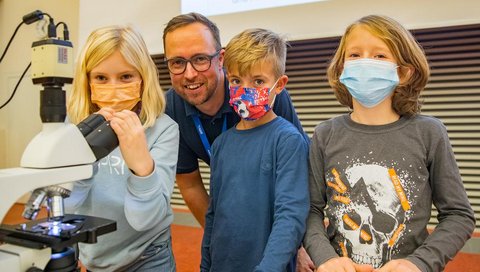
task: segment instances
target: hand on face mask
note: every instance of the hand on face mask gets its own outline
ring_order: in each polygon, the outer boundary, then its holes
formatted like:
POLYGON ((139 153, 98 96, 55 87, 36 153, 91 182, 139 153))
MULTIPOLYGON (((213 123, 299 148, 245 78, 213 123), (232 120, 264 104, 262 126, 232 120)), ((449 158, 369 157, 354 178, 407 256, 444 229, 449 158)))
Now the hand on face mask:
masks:
POLYGON ((129 83, 121 84, 104 84, 90 83, 91 93, 91 97, 92 103, 96 104, 101 108, 108 107, 112 109, 117 112, 121 111, 125 109, 130 111, 141 99, 141 89, 142 81, 137 81, 129 83))
POLYGON ((107 107, 103 107, 95 114, 99 114, 101 115, 106 119, 104 120, 110 121, 112 119, 115 112, 116 111, 111 108, 107 107))
POLYGON ((397 65, 391 62, 365 58, 363 59, 353 60, 345 62, 344 69, 340 77, 340 82, 346 86, 352 97, 365 107, 371 108, 377 105, 387 98, 395 89, 399 82, 399 79, 397 71, 397 65))

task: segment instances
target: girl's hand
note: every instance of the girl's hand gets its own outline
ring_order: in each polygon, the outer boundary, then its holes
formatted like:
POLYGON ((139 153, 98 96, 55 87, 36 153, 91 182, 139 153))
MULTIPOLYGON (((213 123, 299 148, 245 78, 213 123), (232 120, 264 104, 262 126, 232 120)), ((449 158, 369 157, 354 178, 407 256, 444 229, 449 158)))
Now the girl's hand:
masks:
POLYGON ((336 257, 338 258, 333 258, 321 265, 317 268, 316 272, 369 272, 373 271, 373 267, 369 265, 361 264, 357 264, 353 262, 350 258, 344 257, 336 257))
POLYGON ((134 172, 138 176, 147 176, 152 173, 154 167, 153 160, 149 152, 144 129, 136 113, 128 110, 121 110, 123 111, 114 113, 110 121, 110 125, 117 135, 121 152, 126 163, 130 170, 134 172))
POLYGON ((113 109, 107 107, 103 107, 105 108, 102 108, 97 112, 94 114, 99 114, 103 116, 105 119, 105 120, 109 121, 113 116, 115 112, 113 109))
POLYGON ((397 260, 392 260, 388 262, 382 267, 373 271, 377 272, 421 272, 418 267, 411 262, 405 259, 395 259, 397 260))

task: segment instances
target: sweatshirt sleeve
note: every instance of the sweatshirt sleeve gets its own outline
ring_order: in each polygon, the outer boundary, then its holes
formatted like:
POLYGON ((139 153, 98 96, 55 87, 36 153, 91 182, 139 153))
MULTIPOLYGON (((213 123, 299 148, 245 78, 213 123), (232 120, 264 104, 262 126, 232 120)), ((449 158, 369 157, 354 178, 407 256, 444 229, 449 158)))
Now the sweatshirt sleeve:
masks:
MULTIPOLYGON (((211 257, 211 248, 212 234, 214 222, 216 206, 216 202, 218 197, 218 192, 217 188, 220 187, 221 179, 215 181, 210 183, 209 204, 207 212, 205 218, 205 224, 202 241, 201 250, 201 255, 200 272, 206 272, 210 271, 212 262, 211 257)), ((212 151, 211 172, 213 173, 215 168, 217 164, 219 150, 221 150, 221 146, 224 142, 221 140, 225 138, 219 136, 212 146, 212 151)))
POLYGON ((149 176, 141 177, 132 174, 127 181, 127 193, 125 197, 125 215, 130 225, 138 231, 142 231, 153 227, 161 222, 166 216, 169 209, 171 196, 173 191, 178 153, 179 136, 178 125, 169 118, 165 118, 159 122, 163 129, 150 148, 150 153, 154 161, 154 170, 149 176))
MULTIPOLYGON (((210 246, 213 226, 214 212, 213 196, 211 194, 210 203, 207 212, 205 220, 205 227, 202 242, 201 254, 201 258, 200 271, 205 272, 203 271, 207 272, 210 271, 211 263, 210 246)), ((213 191, 212 188, 211 191, 213 191)))
POLYGON ((86 180, 82 180, 74 182, 73 187, 73 188, 69 197, 64 199, 65 212, 69 213, 75 213, 79 207, 83 204, 88 196, 88 195, 93 184, 93 180, 92 179, 88 179, 86 180))
MULTIPOLYGON (((64 205, 66 213, 74 213, 80 208, 87 198, 93 185, 93 178, 82 180, 73 182, 73 188, 72 188, 70 196, 64 199, 64 205)), ((92 177, 95 176, 98 171, 98 161, 92 165, 93 171, 92 177)))
POLYGON ((407 259, 411 261, 423 271, 442 271, 448 261, 452 259, 463 246, 470 237, 475 227, 475 221, 474 214, 466 194, 456 161, 448 137, 445 127, 438 120, 438 125, 429 138, 436 139, 429 145, 428 164, 430 177, 429 180, 432 190, 433 204, 437 208, 438 212, 437 218, 439 223, 435 229, 424 242, 421 246, 416 249, 407 259))
POLYGON ((310 201, 310 210, 307 221, 307 227, 304 242, 304 246, 311 258, 317 268, 326 261, 330 259, 338 256, 331 245, 325 228, 324 221, 325 216, 324 211, 327 203, 326 194, 326 185, 324 177, 324 147, 321 140, 325 139, 327 135, 321 131, 327 132, 331 129, 324 126, 316 129, 312 138, 309 155, 309 179, 310 201))
POLYGON ((274 222, 264 251, 264 255, 259 265, 253 271, 284 271, 288 263, 296 253, 301 243, 305 229, 305 223, 308 212, 308 144, 300 134, 288 135, 285 140, 280 142, 277 155, 276 176, 274 198, 274 222))

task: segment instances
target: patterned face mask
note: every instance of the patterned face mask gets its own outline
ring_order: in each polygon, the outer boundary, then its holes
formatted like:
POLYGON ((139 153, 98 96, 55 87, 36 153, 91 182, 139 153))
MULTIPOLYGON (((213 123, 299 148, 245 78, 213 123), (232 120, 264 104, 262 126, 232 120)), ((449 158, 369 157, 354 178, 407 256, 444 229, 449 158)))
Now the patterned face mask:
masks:
POLYGON ((367 108, 372 108, 380 103, 391 94, 399 83, 399 79, 397 71, 397 64, 390 62, 364 58, 345 62, 344 69, 340 77, 340 82, 345 85, 352 96, 355 99, 362 105, 367 108))
POLYGON ((91 97, 92 103, 96 104, 101 108, 105 107, 109 107, 115 110, 115 111, 130 110, 140 101, 141 85, 142 81, 133 82, 124 84, 102 84, 90 83, 91 93, 91 97))
POLYGON ((238 86, 230 87, 230 97, 229 104, 233 107, 235 111, 241 118, 249 121, 256 120, 260 118, 266 114, 270 110, 274 103, 275 96, 271 104, 268 103, 271 90, 273 90, 278 81, 278 79, 271 88, 263 87, 265 88, 251 88, 238 86))

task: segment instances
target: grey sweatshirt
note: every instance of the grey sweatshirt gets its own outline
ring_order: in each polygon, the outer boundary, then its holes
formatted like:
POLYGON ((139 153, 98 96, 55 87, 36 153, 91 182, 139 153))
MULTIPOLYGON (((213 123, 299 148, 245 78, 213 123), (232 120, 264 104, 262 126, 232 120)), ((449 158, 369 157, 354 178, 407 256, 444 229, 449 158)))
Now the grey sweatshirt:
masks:
POLYGON ((304 243, 307 250, 317 267, 331 258, 341 256, 349 257, 356 263, 372 264, 376 269, 392 259, 405 258, 414 263, 421 271, 441 271, 462 247, 473 231, 475 226, 474 214, 467 197, 445 127, 437 118, 420 115, 409 118, 403 117, 391 124, 376 126, 363 125, 353 122, 348 114, 320 123, 315 130, 310 151, 310 186, 311 206, 304 243), (426 228, 430 218, 432 203, 438 210, 438 225, 429 236, 426 228))
POLYGON ((80 244, 80 259, 87 269, 93 271, 114 271, 121 270, 133 262, 140 256, 147 246, 157 239, 166 240, 170 237, 170 225, 173 220, 173 216, 170 201, 173 190, 175 178, 179 136, 178 126, 168 115, 163 115, 156 120, 155 125, 145 130, 148 147, 155 163, 155 168, 151 176, 141 177, 132 174, 125 162, 118 147, 95 165, 95 175, 90 179, 76 182, 69 198, 65 199, 66 212, 74 212, 78 214, 96 216, 111 219, 117 221, 117 230, 99 237, 97 244, 80 244))

